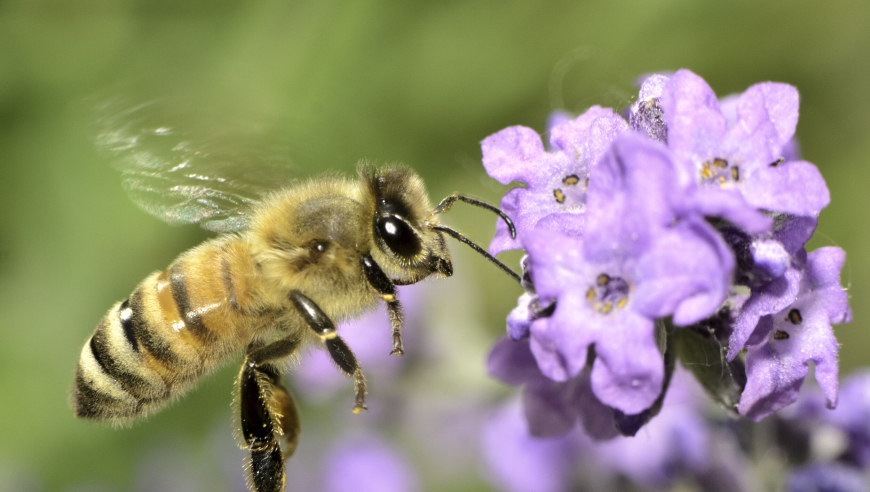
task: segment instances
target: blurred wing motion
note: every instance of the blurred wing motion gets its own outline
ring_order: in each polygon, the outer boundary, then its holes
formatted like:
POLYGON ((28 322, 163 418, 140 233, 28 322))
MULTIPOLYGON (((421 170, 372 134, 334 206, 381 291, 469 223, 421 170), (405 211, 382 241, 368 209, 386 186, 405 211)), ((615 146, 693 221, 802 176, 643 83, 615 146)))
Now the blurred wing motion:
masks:
POLYGON ((111 155, 114 167, 123 173, 122 185, 134 202, 149 213, 173 225, 197 223, 207 230, 221 233, 242 230, 247 226, 253 208, 266 193, 287 182, 293 166, 262 128, 236 120, 231 122, 211 121, 207 123, 186 119, 166 101, 156 100, 137 105, 128 104, 118 97, 99 104, 95 139, 98 146, 111 155))

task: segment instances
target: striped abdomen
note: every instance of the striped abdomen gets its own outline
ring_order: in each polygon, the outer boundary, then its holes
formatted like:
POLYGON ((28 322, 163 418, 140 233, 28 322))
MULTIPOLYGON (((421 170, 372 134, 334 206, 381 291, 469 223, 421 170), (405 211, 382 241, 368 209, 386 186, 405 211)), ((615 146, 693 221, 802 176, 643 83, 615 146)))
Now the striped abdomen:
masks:
POLYGON ((101 321, 92 337, 83 347, 76 374, 74 401, 76 416, 85 418, 122 420, 137 417, 156 409, 170 399, 183 393, 192 383, 249 342, 260 319, 245 314, 240 304, 249 293, 248 281, 250 268, 242 246, 230 238, 208 242, 179 257, 166 271, 154 273, 141 282, 129 299, 113 306, 101 321))

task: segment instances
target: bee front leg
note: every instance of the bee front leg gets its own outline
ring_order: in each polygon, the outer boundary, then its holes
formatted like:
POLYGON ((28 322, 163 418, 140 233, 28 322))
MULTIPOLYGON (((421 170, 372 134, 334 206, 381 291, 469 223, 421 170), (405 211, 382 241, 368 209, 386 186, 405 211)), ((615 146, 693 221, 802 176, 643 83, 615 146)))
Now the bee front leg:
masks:
POLYGON ((244 440, 246 449, 250 450, 250 487, 256 492, 274 492, 283 491, 285 486, 284 460, 292 455, 297 445, 300 429, 298 411, 293 397, 282 384, 280 374, 269 362, 283 358, 295 352, 299 344, 298 339, 285 339, 257 348, 249 348, 238 382, 242 436, 244 440), (283 453, 278 441, 278 436, 283 436, 283 453))
POLYGON ((331 357, 341 370, 354 378, 355 394, 355 400, 354 413, 358 413, 363 410, 367 410, 365 405, 366 385, 365 378, 354 354, 341 337, 337 335, 334 324, 324 312, 310 299, 299 292, 294 290, 288 294, 288 298, 292 302, 308 325, 319 335, 326 345, 331 357))
POLYGON ((404 316, 402 308, 397 298, 395 285, 372 258, 369 254, 361 256, 361 263, 367 279, 370 285, 381 295, 387 306, 389 316, 392 328, 392 340, 393 348, 390 355, 403 355, 402 328, 404 316))

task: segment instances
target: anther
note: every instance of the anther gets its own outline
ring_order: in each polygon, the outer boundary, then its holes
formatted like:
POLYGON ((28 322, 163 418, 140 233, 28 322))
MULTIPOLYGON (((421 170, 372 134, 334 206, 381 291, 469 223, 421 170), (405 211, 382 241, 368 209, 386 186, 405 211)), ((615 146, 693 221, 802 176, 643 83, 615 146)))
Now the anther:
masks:
POLYGON ((797 309, 793 309, 788 313, 788 317, 787 320, 796 325, 800 324, 802 321, 802 316, 799 310, 797 309))

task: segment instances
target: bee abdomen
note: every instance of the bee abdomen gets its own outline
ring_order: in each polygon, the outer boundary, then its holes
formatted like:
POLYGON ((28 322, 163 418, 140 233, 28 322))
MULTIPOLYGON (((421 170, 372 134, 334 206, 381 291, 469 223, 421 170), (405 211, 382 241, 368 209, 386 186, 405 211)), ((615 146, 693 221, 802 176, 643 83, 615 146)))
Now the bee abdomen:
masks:
POLYGON ((76 415, 84 418, 107 419, 121 419, 135 417, 169 399, 171 395, 171 387, 160 374, 150 367, 143 352, 148 350, 150 329, 143 311, 142 296, 140 287, 129 300, 116 304, 101 321, 92 337, 82 350, 77 371, 74 395, 74 403, 76 415))

